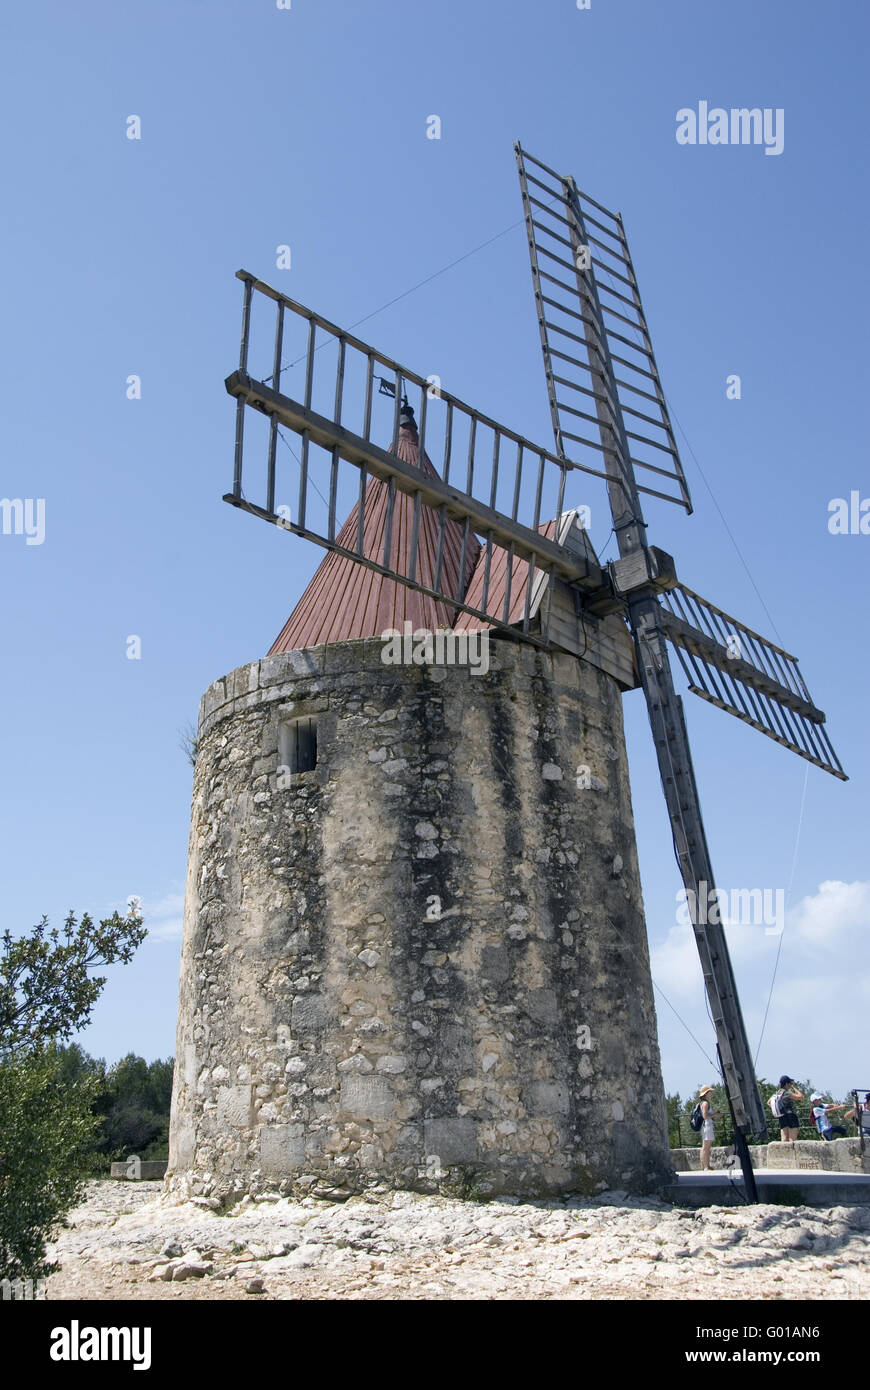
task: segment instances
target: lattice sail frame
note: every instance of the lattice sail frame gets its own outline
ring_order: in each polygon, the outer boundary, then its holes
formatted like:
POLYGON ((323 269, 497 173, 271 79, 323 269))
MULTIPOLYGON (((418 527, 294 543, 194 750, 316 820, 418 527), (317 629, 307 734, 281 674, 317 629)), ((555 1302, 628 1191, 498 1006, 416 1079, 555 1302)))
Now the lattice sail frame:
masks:
MULTIPOLYGON (((612 507, 621 490, 627 521, 636 525, 641 517, 627 494, 630 488, 693 510, 621 218, 578 189, 573 177, 560 175, 516 144, 515 148, 552 422, 558 456, 608 481, 612 507), (579 450, 598 450, 604 467, 583 466, 576 457, 579 450), (631 424, 641 420, 653 433, 642 434, 631 424), (661 481, 656 487, 638 477, 637 471, 661 481), (595 412, 580 409, 580 398, 591 401, 595 412), (596 429, 579 434, 578 421, 596 429)), ((675 575, 658 587, 665 635, 674 647, 692 692, 741 720, 836 777, 847 780, 823 727, 825 715, 813 704, 795 658, 676 581, 675 575)), ((648 554, 632 556, 640 584, 649 581, 648 554)), ((624 554, 616 568, 630 564, 624 554)))
POLYGON ((515 147, 553 427, 559 456, 600 477, 614 482, 622 470, 607 464, 610 451, 619 454, 621 464, 644 470, 637 491, 693 509, 662 387, 621 217, 580 191, 571 177, 561 176, 522 149, 518 142, 515 147), (582 462, 581 450, 596 450, 603 455, 603 468, 582 462), (615 401, 605 381, 608 356, 614 368, 615 401), (590 424, 606 434, 607 442, 577 431, 590 424), (636 421, 648 428, 646 434, 628 426, 636 421), (595 413, 579 408, 587 401, 593 401, 595 413))
POLYGON ((798 755, 841 780, 848 780, 824 728, 825 715, 813 704, 796 658, 680 583, 661 594, 666 636, 676 652, 692 693, 730 713, 798 755))
MULTIPOLYGON (((577 466, 536 445, 412 370, 241 269, 244 294, 239 368, 226 379, 226 390, 237 399, 234 488, 224 500, 493 626, 546 647, 549 600, 556 577, 592 596, 607 596, 609 584, 590 547, 584 554, 557 544, 546 533, 546 523, 561 516, 570 505, 570 479, 577 466), (455 593, 444 585, 440 559, 448 519, 459 524, 468 540, 478 537, 484 554, 483 581, 478 603, 469 604, 462 582, 455 593), (369 479, 378 478, 389 488, 383 553, 379 560, 363 552, 363 499, 369 479), (416 411, 420 458, 428 453, 441 468, 435 478, 399 458, 396 449, 405 397, 416 411), (266 467, 255 482, 262 501, 251 500, 250 466, 246 471, 245 423, 251 411, 267 420, 266 467), (421 512, 427 507, 437 515, 438 558, 433 585, 421 583, 417 570, 421 512), (280 475, 278 445, 281 424, 299 434, 298 483, 293 484, 293 509, 277 503, 286 490, 280 475), (413 519, 405 567, 398 568, 392 530, 397 491, 414 498, 413 519), (339 544, 340 511, 357 503, 359 526, 354 548, 339 544), (265 335, 255 333, 254 306, 270 304, 275 318, 265 335), (489 572, 500 550, 508 584, 496 599, 489 572), (517 559, 522 562, 523 616, 516 618, 516 589, 510 590, 517 559), (303 364, 298 384, 290 395, 281 378, 303 364), (542 574, 549 582, 536 624, 532 625, 542 574), (263 370, 254 378, 248 366, 256 344, 263 370), (390 401, 379 421, 376 408, 384 394, 390 401), (328 499, 316 487, 315 474, 328 484, 328 499), (374 441, 378 431, 388 447, 374 441), (291 345, 295 328, 298 353, 291 345)), ((459 571, 471 578, 471 564, 459 571)))

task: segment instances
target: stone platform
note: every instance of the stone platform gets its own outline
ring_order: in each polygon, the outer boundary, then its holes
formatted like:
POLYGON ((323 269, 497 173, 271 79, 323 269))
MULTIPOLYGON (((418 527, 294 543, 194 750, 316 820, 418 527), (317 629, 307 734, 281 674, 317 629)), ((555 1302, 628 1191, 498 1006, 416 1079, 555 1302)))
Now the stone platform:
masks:
MULTIPOLYGON (((870 1175, 832 1171, 768 1170, 755 1168, 755 1176, 759 1199, 763 1203, 831 1208, 837 1206, 870 1206, 870 1175)), ((662 1193, 663 1199, 680 1206, 697 1207, 719 1205, 744 1205, 746 1198, 740 1167, 727 1171, 702 1172, 698 1171, 676 1173, 677 1181, 662 1193)))

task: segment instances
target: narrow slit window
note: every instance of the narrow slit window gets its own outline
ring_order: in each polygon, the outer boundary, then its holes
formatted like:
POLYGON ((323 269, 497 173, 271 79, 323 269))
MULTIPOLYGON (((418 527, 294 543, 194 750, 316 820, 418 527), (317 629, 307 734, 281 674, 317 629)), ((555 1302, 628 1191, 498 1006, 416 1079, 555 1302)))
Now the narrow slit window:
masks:
POLYGON ((317 725, 314 717, 285 723, 281 727, 281 733, 279 753, 279 775, 293 775, 314 770, 317 760, 317 725))

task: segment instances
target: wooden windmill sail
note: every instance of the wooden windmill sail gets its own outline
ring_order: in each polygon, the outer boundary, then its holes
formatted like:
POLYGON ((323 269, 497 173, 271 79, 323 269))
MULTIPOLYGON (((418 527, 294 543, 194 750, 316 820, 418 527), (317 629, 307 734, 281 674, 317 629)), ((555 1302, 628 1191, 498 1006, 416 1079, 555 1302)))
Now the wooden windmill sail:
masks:
MULTIPOLYGON (((379 561, 387 545, 391 570, 405 571, 413 542, 417 552, 417 578, 423 583, 432 583, 438 559, 439 533, 437 514, 423 507, 416 518, 411 497, 399 491, 392 500, 389 485, 376 478, 369 478, 361 508, 357 501, 336 537, 337 550, 328 552, 269 651, 269 655, 320 644, 376 636, 388 629, 402 630, 407 621, 415 629, 431 631, 451 625, 455 609, 442 601, 367 567, 361 576, 358 561, 340 553, 342 548, 357 547, 368 559, 379 561)), ((480 548, 476 539, 455 522, 448 522, 441 541, 441 568, 445 590, 452 593, 464 591, 476 564, 480 548)), ((411 409, 406 405, 400 413, 396 455, 436 481, 439 476, 428 458, 420 451, 418 434, 411 409)))
POLYGON ((692 508, 621 219, 517 146, 516 150, 556 451, 533 443, 242 270, 244 299, 240 364, 225 385, 237 402, 234 486, 224 500, 315 542, 330 552, 310 587, 316 606, 304 596, 272 650, 332 639, 306 621, 310 608, 333 613, 328 630, 346 636, 377 635, 384 615, 398 616, 397 585, 417 595, 412 616, 434 628, 447 614, 457 627, 488 626, 525 642, 590 656, 627 688, 639 684, 644 691, 677 858, 685 887, 748 1189, 755 1193, 745 1136, 767 1130, 723 928, 699 906, 716 890, 682 708, 674 687, 668 649, 673 647, 693 691, 839 779, 845 777, 794 657, 678 582, 673 558, 650 543, 640 501, 646 495, 692 508), (606 486, 620 558, 603 568, 569 506, 577 476, 598 476, 606 486), (337 597, 348 565, 370 570, 372 601, 361 616, 323 602, 323 584, 337 597), (282 426, 299 436, 298 486, 289 508, 276 502, 282 426), (254 413, 266 418, 266 470, 254 502, 250 467, 244 473, 246 424, 254 413), (258 338, 253 309, 274 306, 274 331, 268 348, 258 338), (248 361, 254 350, 270 352, 271 373, 252 377, 248 361))

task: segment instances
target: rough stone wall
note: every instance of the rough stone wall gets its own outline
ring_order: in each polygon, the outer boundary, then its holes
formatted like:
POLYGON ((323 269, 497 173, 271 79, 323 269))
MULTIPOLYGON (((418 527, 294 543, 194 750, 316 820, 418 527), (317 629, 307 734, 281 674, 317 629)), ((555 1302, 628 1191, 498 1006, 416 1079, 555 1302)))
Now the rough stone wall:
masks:
POLYGON ((376 1184, 474 1194, 655 1189, 670 1177, 663 1094, 618 689, 611 679, 585 662, 493 638, 487 676, 457 667, 384 666, 377 639, 280 654, 238 669, 208 688, 201 706, 191 828, 168 1184, 178 1194, 212 1196, 274 1188, 358 1190, 376 1184), (318 720, 317 768, 277 784, 280 721, 310 716, 318 720))

